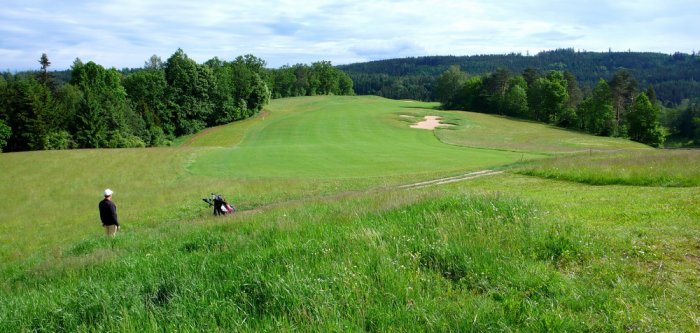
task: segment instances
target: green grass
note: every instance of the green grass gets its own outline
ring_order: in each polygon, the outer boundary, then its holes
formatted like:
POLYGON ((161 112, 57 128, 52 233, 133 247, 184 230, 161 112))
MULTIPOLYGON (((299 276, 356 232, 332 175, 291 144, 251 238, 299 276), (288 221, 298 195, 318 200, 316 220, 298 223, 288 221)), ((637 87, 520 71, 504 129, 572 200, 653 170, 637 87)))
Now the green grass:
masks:
POLYGON ((376 98, 338 97, 316 97, 277 100, 269 107, 270 115, 249 128, 240 144, 230 147, 211 150, 202 155, 188 168, 195 174, 218 176, 254 177, 339 178, 387 177, 397 175, 421 175, 490 168, 538 156, 531 154, 524 154, 447 145, 439 141, 431 131, 410 129, 406 123, 398 120, 397 114, 403 112, 415 103, 402 102, 376 98))
POLYGON ((693 314, 698 305, 693 257, 683 253, 697 245, 699 209, 683 205, 682 200, 698 200, 698 188, 653 191, 643 188, 629 196, 622 188, 592 190, 584 185, 562 184, 553 190, 551 181, 513 176, 499 176, 437 189, 399 190, 350 197, 345 200, 323 200, 210 223, 166 225, 146 234, 125 233, 113 241, 95 237, 76 243, 51 263, 9 276, 1 303, 7 328, 58 330, 86 329, 127 331, 215 329, 248 331, 271 330, 410 330, 420 327, 425 330, 608 331, 691 331, 698 325, 693 314), (660 210, 660 199, 673 195, 676 199, 663 203, 685 211, 660 210), (616 199, 600 205, 600 194, 613 194, 616 199), (639 224, 633 214, 645 214, 646 225, 639 224), (601 210, 589 213, 585 207, 596 203, 601 210), (618 213, 626 213, 631 220, 617 222, 618 213), (514 188, 518 189, 508 196, 499 193, 514 188), (118 309, 118 315, 111 315, 109 309, 118 309), (575 196, 576 206, 569 205, 575 196))
POLYGON ((595 185, 612 185, 616 184, 625 185, 656 186, 700 186, 700 154, 700 150, 660 150, 644 151, 629 151, 606 153, 584 153, 573 156, 544 160, 528 163, 517 170, 518 173, 554 179, 573 181, 595 185))
POLYGON ((527 198, 533 205, 545 209, 543 219, 553 225, 562 225, 572 229, 574 240, 583 240, 584 253, 593 253, 584 264, 559 268, 569 276, 589 280, 591 289, 600 288, 599 283, 609 283, 612 298, 602 298, 593 308, 601 308, 609 302, 624 304, 619 312, 633 321, 613 330, 654 331, 696 331, 700 325, 697 309, 700 302, 696 297, 700 281, 698 277, 700 226, 700 187, 591 186, 586 184, 563 182, 523 176, 510 175, 501 177, 480 178, 470 182, 450 185, 445 191, 502 191, 517 198, 527 198))
POLYGON ((472 112, 449 112, 445 120, 460 125, 456 128, 438 131, 437 136, 444 142, 462 146, 530 152, 555 153, 567 153, 594 150, 599 151, 623 149, 650 148, 642 144, 618 138, 595 136, 534 122, 472 112))
POLYGON ((365 97, 317 97, 274 100, 263 115, 185 138, 180 146, 171 148, 62 151, 0 154, 0 317, 0 331, 366 331, 699 331, 700 188, 694 183, 639 183, 641 179, 671 175, 674 182, 696 179, 697 154, 646 149, 603 154, 596 149, 613 150, 640 146, 626 141, 594 137, 487 115, 433 110, 433 104, 365 97), (565 181, 507 173, 443 185, 399 190, 398 185, 488 168, 507 170, 524 159, 514 170, 559 168, 565 176, 578 172, 579 166, 591 175, 623 166, 642 170, 631 185, 594 186, 578 181, 565 181), (112 187, 124 228, 116 239, 105 239, 97 219, 97 203, 104 188, 112 187), (228 195, 241 211, 234 215, 215 219, 200 199, 213 190, 228 195), (430 131, 411 129, 407 126, 431 113, 460 126, 430 131), (469 138, 468 120, 486 126, 469 138), (445 143, 445 135, 457 135, 467 141, 445 143), (560 152, 591 151, 578 156, 564 158, 560 152), (543 153, 557 158, 542 160, 543 153))
POLYGON ((180 141, 180 146, 215 147, 229 147, 234 146, 240 143, 248 131, 269 116, 269 111, 263 111, 262 113, 258 114, 254 117, 243 121, 238 121, 230 124, 209 128, 208 128, 197 134, 188 136, 180 141))

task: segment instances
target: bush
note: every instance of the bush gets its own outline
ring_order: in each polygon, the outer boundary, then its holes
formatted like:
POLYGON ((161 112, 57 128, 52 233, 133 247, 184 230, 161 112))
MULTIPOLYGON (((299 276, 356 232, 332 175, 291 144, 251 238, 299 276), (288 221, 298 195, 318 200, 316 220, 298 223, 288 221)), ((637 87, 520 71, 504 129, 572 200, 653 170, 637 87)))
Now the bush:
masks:
POLYGON ((77 147, 77 145, 74 141, 72 137, 68 132, 64 130, 53 132, 48 133, 44 138, 44 149, 49 150, 58 150, 71 149, 77 147))
POLYGON ((141 148, 146 146, 145 142, 140 138, 134 135, 130 134, 125 134, 119 131, 115 131, 110 134, 109 139, 106 144, 106 148, 141 148))
POLYGON ((5 122, 0 119, 0 153, 6 145, 7 143, 7 139, 11 136, 12 132, 11 128, 7 125, 6 126, 5 122))

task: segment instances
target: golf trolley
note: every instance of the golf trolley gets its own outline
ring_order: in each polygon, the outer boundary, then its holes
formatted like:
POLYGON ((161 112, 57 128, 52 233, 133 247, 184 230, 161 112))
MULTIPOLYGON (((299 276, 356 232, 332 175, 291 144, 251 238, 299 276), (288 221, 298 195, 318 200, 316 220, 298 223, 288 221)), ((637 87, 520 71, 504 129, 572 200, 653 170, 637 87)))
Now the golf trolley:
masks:
POLYGON ((209 208, 213 206, 213 213, 215 216, 229 214, 235 212, 235 207, 229 204, 221 194, 211 193, 211 198, 205 198, 201 199, 206 203, 209 204, 209 208))

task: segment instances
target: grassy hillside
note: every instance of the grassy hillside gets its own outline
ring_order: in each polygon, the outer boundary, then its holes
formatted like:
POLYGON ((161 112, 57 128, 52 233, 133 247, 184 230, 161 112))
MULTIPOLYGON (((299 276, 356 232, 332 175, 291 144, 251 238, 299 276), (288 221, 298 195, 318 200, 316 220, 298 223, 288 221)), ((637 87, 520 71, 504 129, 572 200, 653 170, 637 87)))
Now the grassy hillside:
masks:
POLYGON ((442 142, 463 146, 529 152, 538 152, 550 155, 560 153, 568 153, 588 151, 607 151, 625 149, 643 149, 650 150, 649 146, 639 143, 619 138, 607 137, 599 137, 540 123, 472 112, 451 113, 446 121, 459 125, 452 130, 440 131, 436 134, 442 142))
POLYGON ((573 181, 595 185, 612 185, 616 184, 625 185, 652 186, 700 186, 700 168, 696 167, 700 161, 700 150, 631 150, 633 151, 591 152, 569 157, 552 159, 525 164, 518 169, 518 173, 548 178, 573 181))
POLYGON ((623 141, 588 136, 498 117, 432 110, 434 105, 369 97, 315 97, 275 100, 262 115, 187 138, 183 146, 163 149, 52 151, 0 155, 0 331, 290 331, 414 331, 697 331, 700 327, 697 296, 699 288, 700 190, 696 184, 651 183, 646 186, 591 186, 576 177, 560 181, 508 172, 445 185, 401 189, 397 186, 484 169, 508 170, 514 162, 523 170, 572 174, 577 165, 588 165, 586 174, 603 173, 614 179, 623 168, 604 168, 633 159, 638 178, 696 179, 697 154, 679 158, 623 141), (114 239, 105 239, 97 221, 97 203, 104 188, 113 188, 124 231, 114 239), (240 210, 234 215, 215 219, 200 199, 213 191, 224 193, 240 210), (433 131, 412 129, 407 125, 430 113, 459 126, 433 131), (594 151, 632 148, 633 152, 610 155, 594 151), (588 151, 573 158, 562 158, 559 152, 588 151), (556 154, 556 160, 541 159, 556 154))
MULTIPOLYGON (((523 158, 522 154, 447 145, 439 141, 431 131, 412 130, 403 122, 397 121, 397 115, 413 109, 415 103, 403 102, 393 102, 378 98, 337 97, 314 97, 278 101, 269 107, 271 115, 251 127, 240 144, 233 147, 208 151, 200 156, 189 168, 193 173, 201 175, 247 177, 342 178, 390 177, 395 176, 420 175, 482 169, 510 163, 523 158)), ((434 111, 419 109, 423 115, 434 111)), ((535 156, 526 153, 525 160, 535 156)))

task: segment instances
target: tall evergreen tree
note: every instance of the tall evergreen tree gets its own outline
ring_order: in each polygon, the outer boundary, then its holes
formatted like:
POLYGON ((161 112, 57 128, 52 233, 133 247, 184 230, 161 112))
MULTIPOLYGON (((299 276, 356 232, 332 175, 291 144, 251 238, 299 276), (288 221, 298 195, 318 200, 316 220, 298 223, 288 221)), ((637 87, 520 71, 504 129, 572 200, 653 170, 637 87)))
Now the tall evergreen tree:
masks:
POLYGON ((46 53, 43 53, 39 61, 40 65, 41 65, 38 77, 40 83, 52 89, 54 88, 53 80, 53 76, 48 70, 48 68, 51 64, 46 53))
POLYGON ((538 70, 535 69, 531 67, 527 67, 523 72, 522 75, 527 84, 528 89, 530 89, 534 84, 537 79, 541 76, 538 70))
POLYGON ((569 71, 564 71, 564 78, 567 83, 567 92, 569 96, 568 105, 571 109, 576 109, 583 100, 583 94, 580 88, 577 80, 575 76, 569 71))
POLYGON ((653 105, 657 105, 658 101, 656 93, 654 88, 652 84, 649 84, 645 92, 647 96, 652 104, 653 105))
POLYGON ((138 146, 144 145, 139 139, 133 137, 132 129, 128 122, 133 120, 132 111, 128 106, 126 98, 126 92, 121 83, 121 75, 113 68, 108 70, 91 61, 84 65, 78 58, 74 63, 72 68, 71 83, 83 94, 76 113, 77 127, 75 140, 82 147, 88 148, 138 146))
POLYGON ((615 113, 615 118, 616 130, 620 135, 625 133, 627 128, 626 119, 626 113, 631 107, 633 105, 637 90, 637 81, 628 70, 622 70, 615 72, 609 84, 611 89, 613 104, 613 109, 615 113))
POLYGON ((3 97, 3 113, 8 125, 12 130, 12 134, 7 143, 8 151, 39 150, 44 149, 45 136, 50 132, 49 122, 54 106, 54 98, 49 88, 41 84, 32 76, 18 74, 7 83, 6 90, 3 97))
POLYGON ((508 88, 508 80, 510 76, 507 70, 500 68, 494 72, 487 75, 483 78, 484 92, 490 106, 486 112, 493 113, 504 114, 507 112, 504 108, 504 96, 508 88))

